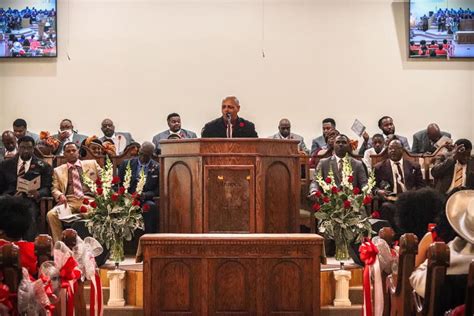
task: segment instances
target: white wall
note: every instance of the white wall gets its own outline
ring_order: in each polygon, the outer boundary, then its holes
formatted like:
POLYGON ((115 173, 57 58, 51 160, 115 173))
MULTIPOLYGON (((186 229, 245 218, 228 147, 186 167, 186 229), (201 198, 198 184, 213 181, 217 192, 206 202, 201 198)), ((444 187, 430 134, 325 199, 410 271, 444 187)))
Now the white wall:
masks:
POLYGON ((174 110, 182 114, 183 127, 199 132, 204 123, 219 115, 221 97, 236 94, 242 102, 241 115, 255 122, 260 136, 267 136, 275 132, 278 120, 286 116, 292 121, 293 131, 303 135, 308 145, 313 137, 321 134, 320 121, 329 115, 337 120, 339 129, 353 137, 350 126, 356 117, 366 124, 370 133, 378 132, 377 119, 386 114, 394 117, 398 133, 410 137, 431 122, 438 122, 443 129, 452 132, 454 137, 474 137, 471 121, 474 117, 474 63, 470 62, 408 61, 406 52, 408 8, 407 3, 383 0, 133 0, 59 0, 59 56, 57 60, 29 61, 0 61, 0 75, 1 129, 11 128, 11 122, 17 117, 24 117, 33 131, 47 130, 54 132, 62 118, 71 117, 81 132, 88 134, 100 133, 100 121, 105 117, 112 117, 118 130, 128 130, 141 142, 166 128, 165 116, 174 110))

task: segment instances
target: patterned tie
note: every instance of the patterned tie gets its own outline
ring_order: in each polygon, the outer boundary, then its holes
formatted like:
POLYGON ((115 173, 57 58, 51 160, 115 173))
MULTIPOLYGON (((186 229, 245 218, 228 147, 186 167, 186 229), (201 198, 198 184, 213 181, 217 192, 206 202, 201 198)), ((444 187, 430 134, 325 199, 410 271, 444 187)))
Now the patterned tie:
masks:
POLYGON ((463 184, 463 176, 464 178, 463 166, 459 164, 458 163, 457 168, 455 174, 455 179, 453 188, 457 188, 462 186, 463 184))
POLYGON ((342 177, 343 163, 342 159, 339 159, 338 166, 338 174, 342 182, 342 177))
POLYGON ((404 192, 403 187, 404 183, 404 179, 402 170, 400 164, 400 162, 396 162, 398 176, 396 180, 397 194, 404 192))
POLYGON ((72 168, 73 192, 74 196, 80 198, 84 196, 81 182, 80 177, 78 170, 76 166, 73 166, 72 168))
POLYGON ((25 172, 26 163, 27 162, 23 161, 17 174, 17 177, 21 177, 24 176, 25 172))

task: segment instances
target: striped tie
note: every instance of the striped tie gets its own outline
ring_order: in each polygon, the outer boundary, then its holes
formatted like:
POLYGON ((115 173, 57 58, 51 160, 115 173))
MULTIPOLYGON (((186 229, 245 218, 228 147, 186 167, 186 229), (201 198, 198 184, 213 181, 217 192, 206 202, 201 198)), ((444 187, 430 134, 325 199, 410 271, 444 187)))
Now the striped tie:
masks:
POLYGON ((463 166, 459 164, 457 167, 455 174, 455 179, 453 188, 457 188, 462 186, 463 184, 463 179, 464 175, 463 170, 463 166))
POLYGON ((26 163, 27 162, 23 161, 17 174, 17 177, 23 177, 25 173, 25 167, 26 163))
POLYGON ((77 167, 75 166, 72 167, 73 192, 74 196, 80 198, 84 196, 82 188, 82 185, 77 167))

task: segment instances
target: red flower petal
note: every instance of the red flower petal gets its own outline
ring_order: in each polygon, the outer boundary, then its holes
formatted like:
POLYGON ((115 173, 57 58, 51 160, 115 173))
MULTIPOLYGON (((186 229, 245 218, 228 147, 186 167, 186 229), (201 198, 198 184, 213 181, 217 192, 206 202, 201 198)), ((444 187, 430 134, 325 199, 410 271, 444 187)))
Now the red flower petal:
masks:
POLYGON ((320 204, 316 203, 312 206, 312 209, 316 212, 318 212, 320 210, 321 206, 320 204))
POLYGON ((148 212, 150 209, 150 205, 148 204, 144 204, 142 208, 143 212, 148 212))
POLYGON ((89 200, 86 198, 84 198, 83 203, 85 205, 89 205, 89 200))
POLYGON ((380 213, 377 211, 373 211, 371 215, 372 218, 375 219, 380 219, 380 213))
POLYGON ((97 188, 97 193, 98 195, 102 195, 103 193, 103 189, 100 187, 97 188))
POLYGON ((87 206, 83 205, 80 207, 80 212, 83 213, 87 213, 88 211, 88 210, 87 206))
POLYGON ((96 208, 97 207, 97 203, 95 201, 91 201, 90 204, 90 205, 92 208, 96 208))
POLYGON ((328 176, 325 180, 326 183, 329 184, 331 183, 331 178, 329 177, 328 176))
POLYGON ((353 193, 357 195, 358 194, 360 193, 360 189, 358 187, 354 187, 353 189, 353 193))

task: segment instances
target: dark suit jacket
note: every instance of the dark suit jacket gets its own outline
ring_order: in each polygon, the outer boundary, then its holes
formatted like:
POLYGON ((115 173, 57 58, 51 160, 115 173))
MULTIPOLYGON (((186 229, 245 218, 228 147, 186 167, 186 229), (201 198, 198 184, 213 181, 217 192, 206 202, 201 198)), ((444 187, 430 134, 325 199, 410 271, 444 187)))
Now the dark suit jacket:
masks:
MULTIPOLYGON (((16 193, 17 181, 17 174, 18 154, 14 158, 5 160, 0 163, 0 194, 6 194, 13 195, 16 193)), ((50 165, 34 156, 33 155, 30 167, 27 173, 29 175, 41 175, 41 186, 39 192, 40 196, 43 197, 50 196, 50 192, 52 184, 52 169, 50 165)))
MULTIPOLYGON (((413 141, 412 152, 415 153, 424 153, 429 152, 433 153, 436 149, 435 147, 431 145, 431 141, 429 140, 428 135, 426 129, 413 134, 413 141)), ((441 132, 442 136, 445 136, 451 138, 451 134, 450 134, 446 132, 441 132)))
MULTIPOLYGON (((415 164, 408 160, 403 160, 403 166, 404 180, 405 186, 407 190, 411 190, 418 189, 425 186, 422 176, 421 169, 419 165, 415 164)), ((376 187, 380 189, 382 181, 386 182, 390 184, 390 188, 387 189, 394 192, 393 174, 390 159, 387 159, 377 164, 374 166, 376 182, 376 187)))
MULTIPOLYGON (((333 156, 326 158, 321 159, 318 164, 316 168, 315 177, 321 173, 323 180, 328 176, 330 170, 332 169, 334 174, 334 179, 337 186, 339 186, 341 181, 338 171, 337 160, 335 156, 333 156)), ((356 159, 350 158, 351 163, 353 172, 353 186, 362 189, 368 182, 366 170, 362 162, 356 159)), ((315 179, 313 179, 310 186, 310 192, 314 192, 314 191, 319 189, 319 185, 315 179)))
MULTIPOLYGON (((444 156, 439 157, 435 164, 432 168, 431 173, 434 179, 435 188, 444 195, 451 185, 453 179, 454 171, 456 160, 451 156, 444 155, 444 156)), ((468 161, 466 171, 466 188, 470 189, 474 189, 474 159, 470 158, 468 161)))
MULTIPOLYGON (((153 200, 153 197, 159 196, 159 175, 160 167, 158 162, 151 160, 150 166, 146 175, 146 181, 143 189, 142 196, 142 200, 153 200)), ((123 183, 125 176, 128 161, 130 161, 130 165, 132 173, 131 179, 130 186, 128 190, 129 193, 134 193, 139 180, 139 176, 137 168, 138 164, 138 157, 132 159, 124 161, 119 167, 118 174, 120 178, 122 183, 123 183)))
MULTIPOLYGON (((226 138, 226 126, 223 117, 219 118, 207 123, 203 128, 201 132, 201 138, 226 138)), ((244 137, 253 138, 257 138, 258 136, 253 123, 242 118, 239 116, 237 121, 233 128, 233 138, 246 138, 244 137)))

